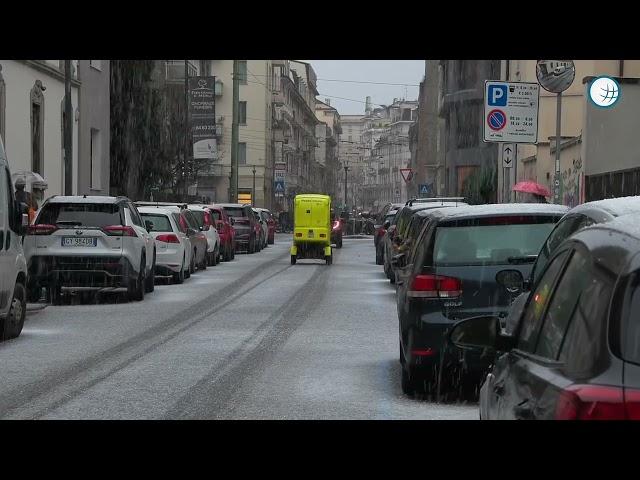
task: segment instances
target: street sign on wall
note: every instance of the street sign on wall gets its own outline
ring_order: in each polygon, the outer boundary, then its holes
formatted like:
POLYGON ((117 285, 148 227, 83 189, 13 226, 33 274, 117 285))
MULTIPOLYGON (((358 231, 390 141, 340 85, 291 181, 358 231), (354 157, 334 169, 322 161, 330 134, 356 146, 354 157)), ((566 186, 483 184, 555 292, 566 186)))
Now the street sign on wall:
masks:
POLYGON ((189 109, 193 146, 194 159, 218 159, 215 132, 215 77, 211 76, 197 76, 189 78, 189 109))
POLYGON ((484 142, 498 142, 532 144, 537 143, 538 133, 539 84, 535 83, 521 82, 485 81, 484 98, 484 111, 483 120, 484 142))

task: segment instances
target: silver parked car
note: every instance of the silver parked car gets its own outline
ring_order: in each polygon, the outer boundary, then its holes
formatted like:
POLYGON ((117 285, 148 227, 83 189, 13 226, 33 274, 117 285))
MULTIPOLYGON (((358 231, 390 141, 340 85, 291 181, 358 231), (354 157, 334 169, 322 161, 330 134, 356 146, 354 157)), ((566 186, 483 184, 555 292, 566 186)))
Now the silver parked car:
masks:
POLYGON ((154 274, 156 255, 155 243, 137 209, 127 197, 86 196, 54 196, 45 201, 23 242, 29 273, 28 292, 31 299, 38 299, 41 287, 47 288, 52 302, 57 305, 60 301, 63 292, 105 291, 127 291, 130 300, 144 300, 144 294, 154 290, 154 274))

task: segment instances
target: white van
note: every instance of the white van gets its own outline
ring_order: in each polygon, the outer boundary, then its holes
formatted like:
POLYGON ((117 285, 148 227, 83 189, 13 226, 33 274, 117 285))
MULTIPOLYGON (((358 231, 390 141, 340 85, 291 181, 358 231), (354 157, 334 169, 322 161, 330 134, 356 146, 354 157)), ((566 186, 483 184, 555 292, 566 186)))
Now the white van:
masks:
POLYGON ((4 340, 17 337, 21 332, 23 327, 26 313, 26 294, 27 270, 25 258, 23 253, 21 236, 25 235, 29 217, 24 213, 23 206, 16 201, 8 163, 1 137, 0 139, 0 339, 4 340))

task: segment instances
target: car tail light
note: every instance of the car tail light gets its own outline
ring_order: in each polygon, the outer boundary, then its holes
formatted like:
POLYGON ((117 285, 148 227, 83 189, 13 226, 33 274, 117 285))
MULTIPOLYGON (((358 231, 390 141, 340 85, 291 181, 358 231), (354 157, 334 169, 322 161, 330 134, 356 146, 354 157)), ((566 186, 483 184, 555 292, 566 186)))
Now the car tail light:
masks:
POLYGON ((429 348, 425 348, 427 349, 423 349, 413 350, 411 351, 412 355, 417 356, 424 356, 422 357, 430 356, 434 356, 436 352, 433 349, 429 348))
POLYGON ((138 237, 133 227, 129 226, 114 225, 112 226, 108 226, 101 228, 105 233, 110 236, 121 236, 138 237))
POLYGON ((211 226, 212 224, 211 220, 211 216, 209 212, 205 210, 204 215, 204 225, 207 226, 211 226))
POLYGON ((559 420, 611 420, 640 419, 640 391, 611 386, 593 385, 572 385, 562 391, 556 406, 555 418, 559 420))
POLYGON ((462 293, 462 287, 461 282, 458 278, 435 275, 416 275, 412 282, 410 289, 407 294, 409 297, 420 298, 452 298, 459 297, 462 293))
POLYGON ((166 243, 172 243, 176 244, 180 243, 178 237, 174 234, 160 234, 162 235, 158 235, 155 239, 158 241, 166 243))
POLYGON ((28 226, 28 235, 49 235, 56 231, 59 228, 55 225, 45 224, 36 224, 28 226))

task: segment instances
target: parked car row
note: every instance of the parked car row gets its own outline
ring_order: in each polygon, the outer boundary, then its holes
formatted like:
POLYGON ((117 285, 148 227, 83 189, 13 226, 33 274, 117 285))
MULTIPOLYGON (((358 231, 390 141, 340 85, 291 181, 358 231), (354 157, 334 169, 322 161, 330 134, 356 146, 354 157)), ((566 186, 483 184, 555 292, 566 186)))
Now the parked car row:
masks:
POLYGON ((573 208, 560 221, 545 241, 529 275, 512 279, 523 291, 511 305, 505 326, 494 315, 480 315, 459 323, 450 333, 451 343, 466 351, 487 351, 495 358, 480 390, 480 419, 606 419, 615 420, 640 419, 640 274, 640 197, 623 197, 586 203, 573 208))
POLYGON ((390 255, 391 273, 395 281, 399 324, 399 357, 402 371, 401 384, 404 394, 454 392, 466 398, 479 398, 480 419, 640 419, 640 324, 637 320, 640 302, 640 197, 628 197, 585 203, 570 210, 562 206, 543 204, 462 205, 415 209, 416 203, 399 208, 384 229, 379 245, 391 230, 397 239, 383 254, 390 255))
MULTIPOLYGON (((217 266, 221 261, 232 261, 240 244, 241 235, 236 232, 244 226, 238 219, 235 206, 172 203, 168 202, 133 202, 126 197, 84 196, 53 196, 45 201, 25 236, 23 244, 28 273, 26 285, 28 301, 36 302, 44 296, 53 304, 60 304, 64 295, 97 292, 126 293, 130 300, 143 300, 145 294, 153 291, 157 277, 180 284, 197 271, 217 266)), ((255 239, 253 252, 267 245, 269 237, 267 223, 271 215, 267 210, 252 209, 250 205, 239 205, 255 239)))

